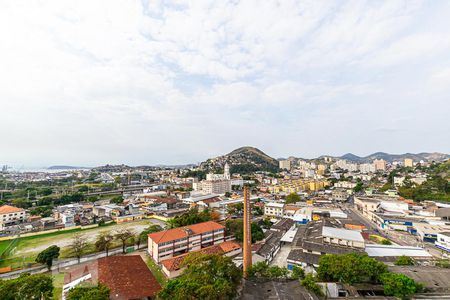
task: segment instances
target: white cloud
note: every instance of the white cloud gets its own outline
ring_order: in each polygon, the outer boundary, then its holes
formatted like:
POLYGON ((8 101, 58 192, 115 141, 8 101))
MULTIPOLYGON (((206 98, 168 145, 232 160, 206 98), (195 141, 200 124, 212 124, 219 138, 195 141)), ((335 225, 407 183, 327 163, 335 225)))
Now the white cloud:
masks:
MULTIPOLYGON (((446 92, 448 72, 444 66, 450 62, 450 6, 444 3, 413 1, 347 1, 336 3, 328 1, 119 1, 49 1, 5 2, 0 4, 0 135, 2 139, 0 164, 8 162, 33 165, 59 163, 88 164, 109 163, 176 163, 198 161, 210 155, 216 155, 243 144, 253 144, 276 156, 296 155, 309 156, 325 153, 388 151, 422 151, 424 146, 412 137, 423 129, 447 132, 450 128, 442 114, 449 109, 446 92), (383 149, 383 133, 372 128, 393 128, 388 139, 398 139, 398 146, 390 140, 383 149), (442 106, 439 112, 432 111, 433 103, 442 106), (333 143, 323 143, 324 135, 332 138, 333 143), (424 99, 432 104, 421 108, 424 99), (421 127, 416 124, 417 119, 423 120, 421 127)), ((437 136, 427 136, 429 150, 446 151, 450 146, 437 136)))

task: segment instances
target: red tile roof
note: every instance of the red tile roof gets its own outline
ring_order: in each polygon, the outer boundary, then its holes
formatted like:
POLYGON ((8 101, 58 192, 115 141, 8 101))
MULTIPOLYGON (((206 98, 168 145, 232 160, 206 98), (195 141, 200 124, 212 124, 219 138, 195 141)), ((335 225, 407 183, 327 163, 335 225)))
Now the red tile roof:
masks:
POLYGON ((206 204, 218 202, 222 201, 221 199, 217 197, 212 197, 214 198, 210 198, 203 200, 201 201, 206 204))
POLYGON ((86 265, 78 266, 65 273, 64 280, 64 284, 67 284, 72 282, 86 275, 91 274, 91 278, 85 281, 87 281, 96 284, 98 279, 98 266, 97 261, 94 262, 86 265))
POLYGON ((165 260, 161 262, 165 267, 169 271, 179 270, 186 256, 191 253, 213 254, 217 254, 228 253, 235 250, 239 249, 241 247, 237 242, 227 241, 220 244, 215 245, 195 251, 188 253, 172 258, 165 260))
POLYGON ((0 214, 4 214, 15 213, 24 211, 24 209, 11 206, 7 205, 2 205, 4 206, 0 206, 0 214))
POLYGON ((225 227, 222 225, 212 221, 205 222, 187 226, 171 229, 154 233, 149 234, 148 237, 152 239, 156 244, 158 244, 190 236, 207 232, 214 230, 224 229, 225 227), (186 233, 191 229, 192 234, 186 233))
POLYGON ((113 256, 101 258, 98 261, 98 281, 111 288, 110 295, 110 299, 140 299, 155 296, 161 289, 161 287, 143 260, 140 255, 131 255, 127 256, 113 256))

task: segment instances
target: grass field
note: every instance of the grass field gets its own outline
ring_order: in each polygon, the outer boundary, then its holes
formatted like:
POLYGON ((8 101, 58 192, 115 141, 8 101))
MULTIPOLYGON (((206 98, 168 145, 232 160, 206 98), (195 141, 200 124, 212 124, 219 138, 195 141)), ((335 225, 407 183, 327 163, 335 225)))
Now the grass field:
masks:
MULTIPOLYGON (((0 261, 0 267, 11 266, 14 268, 19 268, 23 266, 28 266, 28 264, 33 263, 38 253, 47 247, 55 244, 61 247, 61 258, 71 257, 70 249, 67 247, 70 241, 73 236, 80 233, 84 235, 89 239, 90 244, 85 254, 87 254, 95 252, 94 242, 96 235, 103 231, 113 231, 116 229, 126 227, 133 229, 137 233, 147 226, 156 221, 149 220, 142 220, 139 221, 121 224, 115 224, 107 226, 98 227, 87 229, 77 229, 55 232, 34 236, 20 238, 17 244, 16 243, 14 253, 6 257, 0 261)), ((0 241, 0 249, 6 249, 11 241, 0 241)), ((111 246, 116 247, 120 245, 117 241, 111 246)))

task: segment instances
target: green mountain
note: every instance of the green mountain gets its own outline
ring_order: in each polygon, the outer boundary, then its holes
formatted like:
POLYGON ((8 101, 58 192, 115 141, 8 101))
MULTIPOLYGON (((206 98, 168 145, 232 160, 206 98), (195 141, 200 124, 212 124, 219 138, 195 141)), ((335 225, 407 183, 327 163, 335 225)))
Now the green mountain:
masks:
POLYGON ((201 168, 208 171, 215 171, 222 170, 226 162, 230 165, 231 173, 239 173, 244 174, 259 171, 275 172, 279 171, 278 165, 278 161, 257 148, 246 146, 234 150, 228 154, 209 159, 199 165, 201 168))

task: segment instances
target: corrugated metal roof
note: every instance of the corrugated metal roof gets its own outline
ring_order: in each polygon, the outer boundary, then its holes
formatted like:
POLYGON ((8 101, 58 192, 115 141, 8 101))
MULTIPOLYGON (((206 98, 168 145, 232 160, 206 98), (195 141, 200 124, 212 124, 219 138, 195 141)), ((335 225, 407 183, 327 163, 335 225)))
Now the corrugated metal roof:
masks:
POLYGON ((322 231, 322 236, 326 237, 337 238, 346 240, 350 240, 360 242, 364 242, 364 240, 360 232, 345 229, 323 226, 322 231))
POLYGON ((372 245, 368 244, 370 245, 366 245, 365 250, 369 256, 374 257, 379 257, 386 256, 390 257, 403 256, 401 255, 412 257, 431 257, 432 255, 422 248, 418 247, 407 246, 389 245, 372 245))

